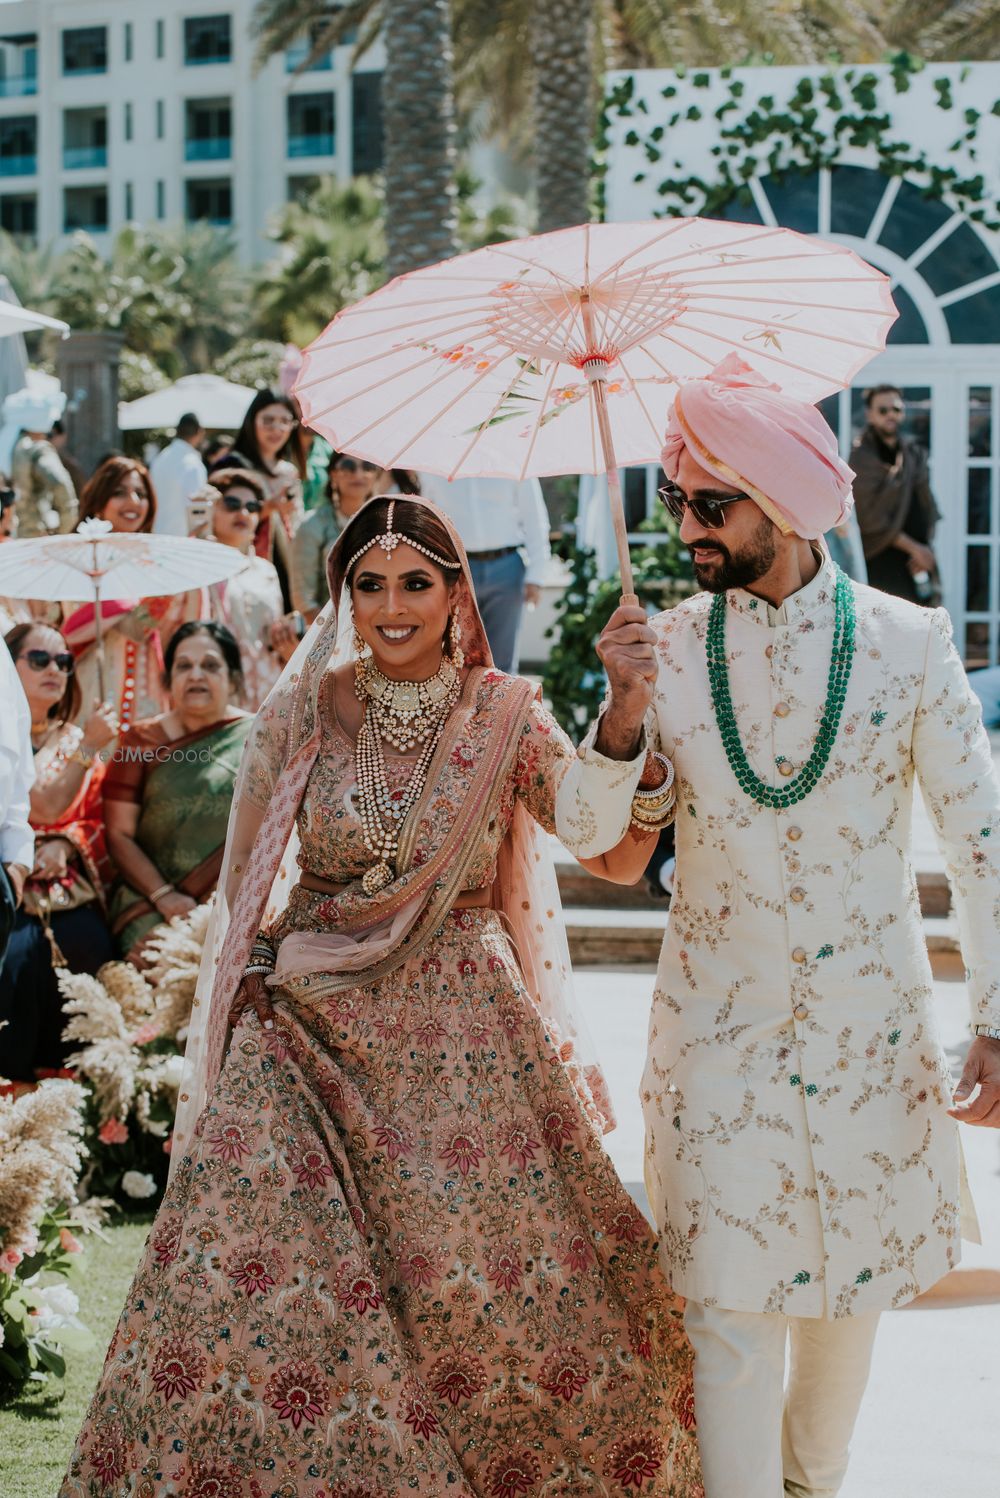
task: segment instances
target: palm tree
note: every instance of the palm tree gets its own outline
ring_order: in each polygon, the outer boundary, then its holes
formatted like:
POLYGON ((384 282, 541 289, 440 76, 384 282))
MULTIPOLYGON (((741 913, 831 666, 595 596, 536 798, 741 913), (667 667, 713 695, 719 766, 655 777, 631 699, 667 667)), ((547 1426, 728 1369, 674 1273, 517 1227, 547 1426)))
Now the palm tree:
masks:
POLYGON ((305 35, 313 43, 309 59, 320 56, 359 27, 358 53, 381 30, 387 54, 382 90, 385 137, 384 159, 388 269, 392 276, 456 253, 455 145, 450 0, 355 0, 332 11, 327 0, 259 0, 253 26, 258 38, 258 56, 261 62, 305 35))
POLYGON ((590 218, 590 162, 595 122, 594 59, 597 0, 536 0, 532 8, 533 122, 536 138, 535 161, 539 233, 585 222, 590 218))

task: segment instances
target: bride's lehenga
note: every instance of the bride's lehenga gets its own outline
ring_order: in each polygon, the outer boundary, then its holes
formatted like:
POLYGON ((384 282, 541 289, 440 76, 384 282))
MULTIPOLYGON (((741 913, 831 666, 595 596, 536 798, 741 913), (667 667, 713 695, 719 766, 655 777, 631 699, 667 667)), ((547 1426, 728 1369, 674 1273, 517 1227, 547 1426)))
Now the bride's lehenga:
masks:
MULTIPOLYGON (((500 915, 490 909, 452 908, 389 976, 312 1000, 308 979, 276 990, 276 1028, 266 1033, 252 1011, 243 1015, 195 1135, 164 1196, 61 1494, 172 1498, 579 1498, 585 1495, 695 1498, 702 1493, 694 1434, 691 1361, 679 1307, 660 1276, 652 1233, 615 1174, 584 1101, 528 993, 500 915)), ((299 809, 300 863, 327 881, 353 881, 371 863, 354 806, 354 755, 324 692, 319 750, 299 809)), ((537 702, 531 706, 462 884, 489 887, 517 800, 551 831, 556 788, 573 747, 537 702)), ((480 679, 466 722, 425 803, 413 862, 457 815, 479 731, 511 679, 489 672, 480 679)), ((328 931, 344 918, 344 900, 295 888, 275 936, 328 931)), ((389 761, 390 775, 405 778, 410 766, 389 761)))

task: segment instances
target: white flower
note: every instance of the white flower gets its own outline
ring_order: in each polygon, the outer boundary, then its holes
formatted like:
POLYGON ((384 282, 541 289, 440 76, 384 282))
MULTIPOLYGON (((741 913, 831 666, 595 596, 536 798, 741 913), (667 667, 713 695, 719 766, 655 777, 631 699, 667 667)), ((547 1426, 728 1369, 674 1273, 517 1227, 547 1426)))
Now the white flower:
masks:
POLYGON ((92 517, 79 522, 76 534, 90 540, 100 540, 109 535, 114 531, 111 523, 97 517, 92 517))
POLYGON ((137 1199, 148 1198, 156 1193, 157 1187, 153 1177, 147 1173, 131 1170, 124 1173, 121 1184, 124 1191, 131 1197, 137 1199))
POLYGON ((184 1057, 179 1054, 172 1054, 163 1058, 160 1069, 160 1078, 165 1085, 173 1089, 179 1089, 184 1071, 184 1057))
POLYGON ((47 1286, 33 1287, 30 1296, 38 1327, 50 1332, 65 1326, 75 1325, 79 1306, 78 1296, 65 1284, 53 1284, 47 1286))

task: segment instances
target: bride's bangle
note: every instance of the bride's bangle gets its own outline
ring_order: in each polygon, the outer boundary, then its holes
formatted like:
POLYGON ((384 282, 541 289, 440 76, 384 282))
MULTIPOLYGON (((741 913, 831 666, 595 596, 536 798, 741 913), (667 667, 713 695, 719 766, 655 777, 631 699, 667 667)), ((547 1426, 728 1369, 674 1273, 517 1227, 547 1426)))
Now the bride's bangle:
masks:
POLYGON ((643 778, 648 771, 651 764, 660 766, 664 772, 663 777, 657 784, 649 787, 644 787, 642 783, 642 776, 634 796, 644 801, 654 800, 670 790, 674 782, 674 769, 670 760, 659 751, 650 751, 643 772, 643 778))

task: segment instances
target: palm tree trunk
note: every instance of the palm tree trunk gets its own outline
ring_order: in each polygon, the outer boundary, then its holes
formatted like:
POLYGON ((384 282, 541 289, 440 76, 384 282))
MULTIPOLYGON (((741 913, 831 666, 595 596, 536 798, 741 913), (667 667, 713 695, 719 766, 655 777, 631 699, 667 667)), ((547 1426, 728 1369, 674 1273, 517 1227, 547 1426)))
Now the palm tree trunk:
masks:
POLYGON ((392 276, 456 254, 455 131, 452 86, 453 62, 449 0, 385 0, 383 30, 387 63, 383 78, 384 157, 388 267, 392 276))
POLYGON ((535 0, 532 16, 534 83, 534 124, 539 233, 588 221, 590 214, 590 164, 595 121, 593 86, 593 67, 597 0, 535 0))

